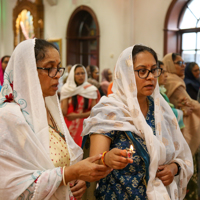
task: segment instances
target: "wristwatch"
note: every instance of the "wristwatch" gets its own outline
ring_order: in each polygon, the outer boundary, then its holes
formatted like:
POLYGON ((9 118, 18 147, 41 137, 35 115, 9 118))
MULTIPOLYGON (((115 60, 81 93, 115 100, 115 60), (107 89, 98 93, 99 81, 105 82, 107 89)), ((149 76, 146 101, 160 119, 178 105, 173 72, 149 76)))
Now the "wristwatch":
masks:
POLYGON ((177 165, 178 170, 176 175, 175 176, 179 175, 180 173, 181 167, 177 162, 173 162, 177 165))

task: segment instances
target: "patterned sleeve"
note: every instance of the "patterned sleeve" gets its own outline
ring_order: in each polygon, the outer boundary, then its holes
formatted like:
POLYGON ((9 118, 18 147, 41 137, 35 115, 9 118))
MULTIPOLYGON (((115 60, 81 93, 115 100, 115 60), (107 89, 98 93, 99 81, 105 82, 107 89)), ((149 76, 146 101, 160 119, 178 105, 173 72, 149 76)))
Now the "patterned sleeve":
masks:
POLYGON ((37 177, 35 177, 35 181, 16 199, 20 199, 29 200, 29 199, 36 200, 49 199, 55 192, 58 188, 62 180, 62 168, 60 167, 49 170, 43 171, 40 173, 42 174, 37 177))
POLYGON ((90 133, 90 135, 95 134, 99 134, 107 137, 111 139, 112 141, 113 142, 117 134, 116 135, 117 131, 110 131, 112 132, 104 133, 90 133))

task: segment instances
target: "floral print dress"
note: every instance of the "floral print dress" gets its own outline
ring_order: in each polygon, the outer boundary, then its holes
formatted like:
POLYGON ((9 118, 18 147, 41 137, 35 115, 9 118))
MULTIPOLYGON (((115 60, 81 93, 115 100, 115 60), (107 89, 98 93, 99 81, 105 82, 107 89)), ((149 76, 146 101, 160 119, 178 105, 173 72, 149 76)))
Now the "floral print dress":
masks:
MULTIPOLYGON (((98 200, 105 200, 109 199, 114 200, 128 200, 132 199, 139 200, 147 200, 146 190, 147 184, 146 169, 144 160, 139 154, 136 148, 133 157, 133 163, 127 165, 124 169, 118 170, 113 170, 108 176, 103 179, 99 180, 99 185, 96 191, 95 190, 95 195, 98 200)), ((112 139, 111 143, 110 150, 114 148, 124 149, 128 149, 132 143, 125 131, 110 131, 112 132, 102 134, 112 139)), ((152 128, 155 135, 154 107, 153 98, 148 97, 149 109, 146 118, 147 122, 152 128)), ((136 134, 132 133, 133 136, 140 144, 147 153, 148 154, 147 148, 144 140, 138 136, 136 134)))

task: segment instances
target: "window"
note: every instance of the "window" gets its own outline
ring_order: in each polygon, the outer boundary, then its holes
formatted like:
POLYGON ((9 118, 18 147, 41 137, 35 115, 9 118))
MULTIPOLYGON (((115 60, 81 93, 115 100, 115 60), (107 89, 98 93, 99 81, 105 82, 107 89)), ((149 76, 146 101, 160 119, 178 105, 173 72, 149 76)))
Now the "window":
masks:
POLYGON ((199 10, 200 6, 200 1, 198 0, 192 0, 186 4, 185 10, 182 15, 180 19, 181 19, 179 27, 181 36, 181 54, 185 62, 197 62, 200 67, 200 14, 199 10))
POLYGON ((19 0, 21 1, 17 1, 16 5, 13 10, 13 17, 14 37, 14 47, 18 45, 17 44, 26 39, 35 37, 38 38, 43 38, 44 34, 43 30, 44 30, 43 26, 44 18, 44 7, 42 1, 37 1, 37 2, 33 0, 29 1, 25 0, 19 0))

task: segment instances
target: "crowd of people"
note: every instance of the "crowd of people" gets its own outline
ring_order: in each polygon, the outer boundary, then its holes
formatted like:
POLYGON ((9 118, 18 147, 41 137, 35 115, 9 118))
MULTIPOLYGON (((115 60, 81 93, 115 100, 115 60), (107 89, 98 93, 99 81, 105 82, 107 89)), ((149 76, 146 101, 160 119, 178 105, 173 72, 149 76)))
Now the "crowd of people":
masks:
POLYGON ((67 71, 62 67, 59 52, 56 46, 42 39, 30 39, 22 42, 16 47, 11 56, 4 56, 0 63, 0 83, 1 87, 0 100, 0 175, 2 179, 0 186, 0 198, 9 200, 18 199, 31 199, 36 200, 49 199, 70 200, 74 199, 95 200, 119 199, 154 200, 198 200, 198 185, 197 181, 199 162, 198 158, 200 139, 200 105, 197 99, 200 85, 199 78, 200 73, 198 64, 194 62, 185 64, 181 56, 175 53, 166 54, 162 61, 158 60, 156 52, 149 47, 142 45, 135 45, 127 48, 120 54, 113 72, 109 68, 103 70, 101 76, 103 81, 99 82, 99 67, 92 65, 84 66, 78 63, 73 66, 69 66, 67 71), (63 80, 58 96, 59 80, 63 80))

